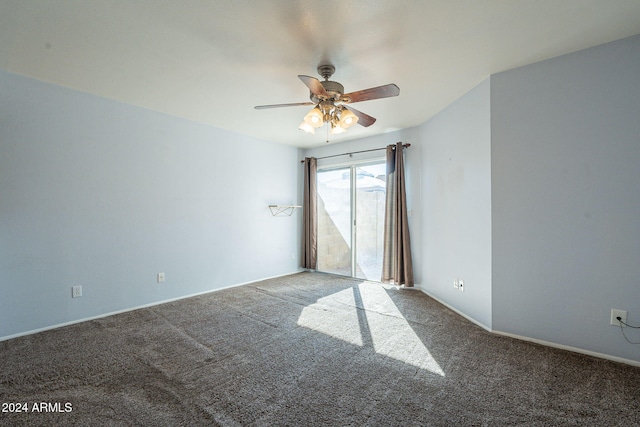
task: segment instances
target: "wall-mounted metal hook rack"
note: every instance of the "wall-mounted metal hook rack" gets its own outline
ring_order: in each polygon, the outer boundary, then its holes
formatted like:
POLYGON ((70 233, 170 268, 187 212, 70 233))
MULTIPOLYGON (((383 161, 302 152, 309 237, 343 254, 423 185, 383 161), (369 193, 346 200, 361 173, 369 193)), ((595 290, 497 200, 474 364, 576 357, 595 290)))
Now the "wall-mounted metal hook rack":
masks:
POLYGON ((291 205, 269 205, 269 207, 273 216, 291 216, 295 209, 297 208, 301 208, 303 206, 291 205))

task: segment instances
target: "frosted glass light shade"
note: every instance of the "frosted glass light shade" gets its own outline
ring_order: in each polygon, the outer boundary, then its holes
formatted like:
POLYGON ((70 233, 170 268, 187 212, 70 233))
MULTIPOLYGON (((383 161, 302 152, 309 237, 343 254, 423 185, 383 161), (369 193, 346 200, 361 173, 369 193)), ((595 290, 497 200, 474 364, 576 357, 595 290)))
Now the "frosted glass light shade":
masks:
POLYGON ((305 121, 303 121, 299 127, 299 129, 304 131, 308 133, 315 134, 315 128, 311 125, 305 121))
POLYGON ((332 126, 331 130, 331 134, 339 134, 345 132, 345 129, 339 125, 334 125, 336 126, 332 126))
POLYGON ((347 109, 343 109, 341 112, 340 118, 340 122, 339 123, 341 128, 346 129, 352 126, 358 122, 358 118, 354 113, 347 109))
POLYGON ((323 115, 319 108, 315 107, 304 117, 304 121, 311 126, 315 128, 317 128, 323 125, 323 115))

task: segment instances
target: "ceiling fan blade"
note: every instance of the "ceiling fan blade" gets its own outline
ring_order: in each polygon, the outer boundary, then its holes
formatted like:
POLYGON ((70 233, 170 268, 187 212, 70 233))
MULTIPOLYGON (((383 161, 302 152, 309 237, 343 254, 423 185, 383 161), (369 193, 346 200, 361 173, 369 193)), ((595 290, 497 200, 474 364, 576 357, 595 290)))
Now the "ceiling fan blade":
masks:
POLYGON ((254 109, 261 109, 278 108, 282 107, 299 106, 310 106, 315 105, 314 103, 310 102, 303 102, 299 103, 278 104, 269 105, 265 105, 255 106, 254 109))
POLYGON ((298 78, 309 88, 311 92, 318 97, 322 97, 329 98, 330 96, 317 78, 309 76, 302 75, 298 75, 298 78))
POLYGON ((364 113, 351 107, 344 105, 344 109, 345 108, 352 112, 358 117, 358 121, 357 123, 365 127, 371 126, 371 125, 375 123, 376 120, 377 119, 364 113))
POLYGON ((344 94, 342 98, 343 102, 347 102, 351 103, 383 98, 397 96, 399 95, 400 90, 398 86, 394 84, 388 84, 382 86, 371 88, 350 93, 344 94))

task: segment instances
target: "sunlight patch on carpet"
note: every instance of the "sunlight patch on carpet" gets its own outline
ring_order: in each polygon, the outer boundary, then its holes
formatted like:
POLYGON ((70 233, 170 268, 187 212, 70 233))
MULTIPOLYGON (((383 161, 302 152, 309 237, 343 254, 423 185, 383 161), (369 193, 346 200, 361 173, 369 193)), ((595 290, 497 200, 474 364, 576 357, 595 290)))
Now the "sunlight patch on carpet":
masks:
POLYGON ((358 285, 319 299, 316 303, 309 305, 303 309, 297 321, 298 325, 358 346, 371 345, 377 353, 445 377, 445 374, 433 356, 388 295, 385 287, 379 284, 365 282, 358 285))
MULTIPOLYGON (((333 295, 319 299, 317 303, 308 306, 303 309, 297 321, 298 325, 330 336, 355 345, 360 346, 364 345, 360 331, 358 327, 358 315, 356 310, 337 310, 327 307, 326 302, 329 302, 333 295)), ((352 294, 349 302, 353 306, 355 303, 352 294)), ((350 290, 338 292, 337 294, 350 293, 350 290)), ((341 296, 349 300, 348 294, 341 296)))

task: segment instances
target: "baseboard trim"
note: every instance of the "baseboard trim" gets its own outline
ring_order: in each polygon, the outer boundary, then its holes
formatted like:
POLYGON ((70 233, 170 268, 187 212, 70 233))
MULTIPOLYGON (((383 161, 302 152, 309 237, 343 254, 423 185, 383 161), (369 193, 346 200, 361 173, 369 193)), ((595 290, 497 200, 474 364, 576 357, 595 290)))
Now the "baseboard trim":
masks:
POLYGON ((214 289, 186 295, 150 303, 105 313, 93 316, 56 324, 2 337, 0 337, 0 342, 38 333, 67 326, 119 314, 150 307, 167 303, 193 297, 210 293, 222 290, 250 284, 295 274, 305 271, 306 270, 299 270, 294 272, 258 279, 252 281, 234 284, 214 289))
POLYGON ((633 360, 606 354, 556 343, 506 332, 495 330, 489 327, 469 316, 447 303, 438 298, 427 291, 419 285, 415 285, 416 288, 431 298, 478 326, 491 333, 537 344, 581 354, 625 364, 640 367, 640 361, 633 360))
POLYGON ((492 333, 499 335, 535 343, 549 347, 556 348, 577 353, 621 363, 630 365, 640 367, 640 361, 633 360, 615 356, 570 346, 533 338, 505 332, 493 330, 492 333))
POLYGON ((427 291, 421 286, 417 284, 414 285, 415 288, 449 309, 466 319, 480 327, 489 332, 494 332, 491 328, 484 324, 480 322, 454 307, 427 291))

